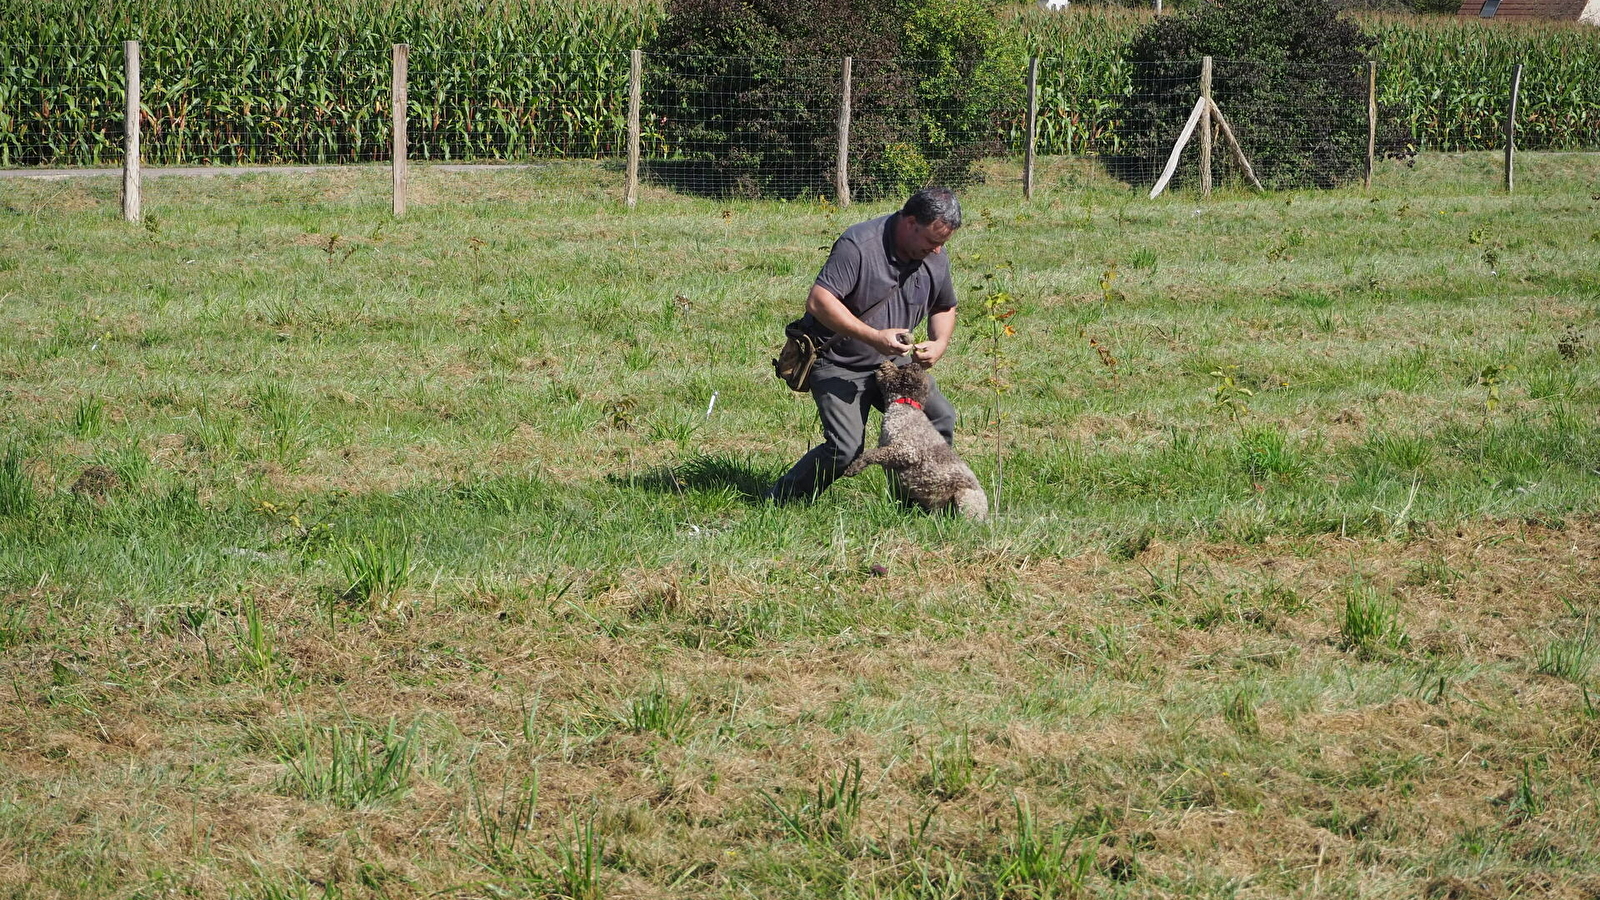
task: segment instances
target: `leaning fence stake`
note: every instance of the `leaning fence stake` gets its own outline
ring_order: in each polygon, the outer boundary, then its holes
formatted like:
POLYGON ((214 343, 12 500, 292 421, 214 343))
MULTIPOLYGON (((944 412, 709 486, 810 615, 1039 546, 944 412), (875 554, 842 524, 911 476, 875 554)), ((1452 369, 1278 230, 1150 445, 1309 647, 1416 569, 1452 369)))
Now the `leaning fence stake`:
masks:
POLYGON ((849 138, 852 109, 852 57, 847 56, 843 58, 842 77, 842 90, 838 117, 837 136, 837 153, 835 179, 837 205, 841 208, 850 206, 851 194, 849 182, 849 138))
POLYGON ((638 197, 639 173, 641 149, 642 55, 640 49, 631 50, 628 126, 626 203, 630 208, 636 205, 638 197))
POLYGON ((391 86, 392 126, 391 158, 392 170, 392 212, 395 217, 403 217, 407 207, 407 174, 408 140, 407 121, 409 44, 394 44, 392 50, 392 82, 391 86))
POLYGON ((1150 199, 1154 199, 1164 191, 1175 172, 1182 152, 1190 139, 1202 115, 1207 109, 1207 98, 1199 97, 1175 145, 1162 175, 1150 193, 1150 199))
POLYGON ((126 88, 125 129, 125 144, 122 205, 124 219, 132 223, 141 219, 140 124, 141 89, 140 84, 140 42, 136 41, 124 41, 126 88))
POLYGON ((1523 63, 1517 63, 1514 69, 1510 90, 1509 106, 1505 129, 1505 187, 1508 194, 1514 192, 1514 161, 1516 137, 1516 119, 1523 69, 1523 63))
POLYGON ((1216 122, 1223 137, 1230 149, 1235 162, 1255 189, 1262 192, 1266 190, 1257 177, 1234 132, 1219 108, 1212 101, 1209 105, 1212 120, 1216 122))

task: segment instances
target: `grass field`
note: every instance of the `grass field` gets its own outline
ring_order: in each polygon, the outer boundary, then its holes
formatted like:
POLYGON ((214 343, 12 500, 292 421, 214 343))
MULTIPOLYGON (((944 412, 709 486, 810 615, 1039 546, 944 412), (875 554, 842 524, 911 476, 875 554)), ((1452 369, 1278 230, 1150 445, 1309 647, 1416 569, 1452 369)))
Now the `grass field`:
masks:
POLYGON ((1174 898, 1595 896, 1599 893, 1600 569, 1600 158, 1528 157, 1514 199, 1494 190, 1494 157, 1465 154, 1382 170, 1376 191, 1146 199, 1076 163, 1057 163, 1026 205, 1005 171, 965 196, 968 224, 950 246, 962 296, 959 344, 935 373, 963 415, 957 444, 1000 506, 984 526, 901 511, 876 473, 840 484, 814 506, 765 507, 752 498, 815 439, 812 409, 771 377, 767 357, 837 232, 884 208, 646 198, 629 212, 604 177, 576 169, 565 202, 521 172, 455 176, 419 169, 409 218, 387 216, 383 171, 151 183, 144 227, 120 222, 112 179, 0 185, 0 897, 306 897, 1174 898))

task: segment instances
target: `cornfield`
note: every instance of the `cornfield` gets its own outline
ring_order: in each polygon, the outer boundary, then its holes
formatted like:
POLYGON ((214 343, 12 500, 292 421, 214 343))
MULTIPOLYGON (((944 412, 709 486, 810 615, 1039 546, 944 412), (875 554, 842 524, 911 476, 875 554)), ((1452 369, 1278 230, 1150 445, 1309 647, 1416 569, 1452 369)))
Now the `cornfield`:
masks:
POLYGON ((1524 64, 1518 120, 1518 144, 1528 149, 1559 150, 1600 149, 1600 28, 1576 25, 1489 24, 1476 20, 1429 20, 1426 25, 1410 19, 1379 17, 1363 21, 1364 29, 1380 38, 1380 102, 1402 123, 1419 149, 1453 151, 1484 149, 1501 146, 1511 76, 1516 63, 1524 64))
MULTIPOLYGON (((1075 155, 1116 152, 1122 148, 1116 125, 1121 101, 1130 93, 1130 72, 1123 53, 1137 30, 1153 20, 1153 12, 1101 6, 1065 16, 1032 8, 1010 20, 1028 54, 1039 59, 1037 101, 1037 152, 1048 155, 1075 155)), ((1020 113, 1008 128, 1011 146, 1020 147, 1025 137, 1025 114, 1020 113)))
MULTIPOLYGON (((645 45, 663 15, 662 0, 589 0, 558 6, 526 0, 253 0, 0 0, 0 166, 106 165, 120 158, 124 93, 121 41, 142 41, 144 157, 151 165, 360 161, 388 158, 391 44, 411 44, 408 115, 411 158, 438 160, 610 157, 623 153, 630 49, 645 45)), ((1525 62, 1520 124, 1523 146, 1532 149, 1598 149, 1600 139, 1600 34, 1581 26, 1513 26, 1409 17, 1367 17, 1362 26, 1378 37, 1382 107, 1421 150, 1466 150, 1499 147, 1511 68, 1525 62)), ((1092 7, 1067 13, 1019 11, 1007 18, 1008 34, 1040 61, 1038 147, 1043 154, 1120 153, 1119 112, 1131 88, 1126 46, 1151 15, 1148 11, 1092 7)), ((1020 148, 1026 128, 1021 109, 995 124, 1010 148, 1020 148)), ((658 141, 646 116, 646 153, 658 141)))
POLYGON ((288 0, 0 0, 0 165, 95 165, 114 161, 120 153, 124 91, 122 40, 141 40, 144 158, 152 164, 276 162, 356 162, 388 157, 391 44, 411 44, 407 111, 412 158, 441 159, 615 155, 625 130, 629 51, 647 40, 662 12, 657 4, 628 0, 595 0, 568 7, 502 0, 436 0, 383 3, 372 0, 327 0, 311 5, 288 0))

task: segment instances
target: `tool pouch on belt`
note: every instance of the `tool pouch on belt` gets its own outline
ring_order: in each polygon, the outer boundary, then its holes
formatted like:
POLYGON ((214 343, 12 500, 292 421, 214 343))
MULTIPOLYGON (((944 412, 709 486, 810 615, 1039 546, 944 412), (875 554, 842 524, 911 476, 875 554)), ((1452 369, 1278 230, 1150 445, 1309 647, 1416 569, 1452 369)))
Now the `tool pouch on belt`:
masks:
MULTIPOLYGON (((772 362, 777 377, 788 385, 791 390, 798 392, 809 392, 811 371, 822 351, 841 339, 843 335, 834 335, 826 339, 819 337, 808 328, 815 322, 808 314, 788 324, 785 328, 786 341, 772 362)), ((891 289, 868 306, 858 314, 862 319, 898 292, 898 286, 891 289)))
POLYGON ((812 370, 822 350, 831 344, 836 338, 824 341, 806 329, 806 319, 802 318, 789 323, 785 329, 786 341, 772 362, 777 377, 786 383, 791 390, 798 392, 808 392, 810 388, 810 378, 812 370))

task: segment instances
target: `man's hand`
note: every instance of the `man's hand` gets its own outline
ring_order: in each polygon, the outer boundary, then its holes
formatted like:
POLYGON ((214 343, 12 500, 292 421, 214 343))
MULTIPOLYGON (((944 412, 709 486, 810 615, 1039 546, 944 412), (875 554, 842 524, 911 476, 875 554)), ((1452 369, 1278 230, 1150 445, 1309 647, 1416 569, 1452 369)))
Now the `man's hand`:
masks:
POLYGON ((908 329, 900 328, 887 328, 872 332, 872 339, 862 339, 877 351, 891 357, 902 355, 908 350, 912 349, 908 329))
POLYGON ((938 362, 949 348, 949 339, 936 341, 932 340, 922 342, 915 345, 913 355, 914 360, 926 367, 930 368, 938 362))

